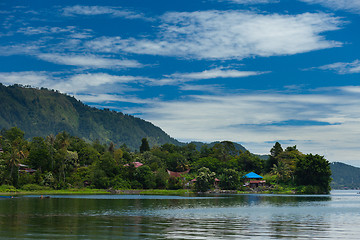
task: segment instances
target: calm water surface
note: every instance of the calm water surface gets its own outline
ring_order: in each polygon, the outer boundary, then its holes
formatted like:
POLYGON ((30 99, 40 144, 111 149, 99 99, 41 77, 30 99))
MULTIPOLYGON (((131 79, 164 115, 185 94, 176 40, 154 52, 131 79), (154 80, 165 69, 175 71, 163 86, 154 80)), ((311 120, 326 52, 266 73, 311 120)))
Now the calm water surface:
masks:
POLYGON ((0 239, 7 239, 340 239, 360 239, 360 195, 355 191, 334 191, 329 195, 310 196, 278 195, 231 195, 191 197, 156 196, 120 195, 62 196, 53 196, 47 199, 41 199, 37 196, 27 196, 11 199, 0 198, 0 239))

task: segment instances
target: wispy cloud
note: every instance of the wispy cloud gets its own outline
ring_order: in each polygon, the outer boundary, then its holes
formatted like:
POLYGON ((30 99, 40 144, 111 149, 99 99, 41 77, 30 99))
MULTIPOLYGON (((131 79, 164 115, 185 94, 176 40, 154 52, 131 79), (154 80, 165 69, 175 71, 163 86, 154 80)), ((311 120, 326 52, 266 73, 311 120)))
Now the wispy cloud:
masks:
POLYGON ((301 1, 312 4, 320 4, 328 8, 330 8, 336 10, 343 10, 355 13, 360 14, 360 1, 356 0, 299 0, 301 1))
POLYGON ((347 74, 360 73, 360 61, 358 60, 356 60, 350 63, 340 62, 317 67, 317 69, 326 70, 330 70, 334 71, 339 74, 347 74))
POLYGON ((104 6, 92 6, 77 5, 73 6, 69 6, 64 8, 62 13, 66 16, 87 15, 87 16, 104 15, 109 15, 113 17, 118 17, 130 19, 145 19, 144 15, 139 13, 118 7, 104 6))
POLYGON ((125 39, 118 37, 104 37, 90 41, 85 44, 91 51, 110 52, 128 52, 132 53, 169 56, 200 59, 241 59, 254 56, 261 56, 265 57, 283 55, 289 55, 323 49, 343 46, 340 42, 327 40, 321 34, 325 32, 339 29, 343 22, 339 19, 333 16, 321 13, 307 13, 298 15, 260 14, 251 12, 235 11, 203 11, 201 12, 170 12, 161 17, 163 23, 159 28, 157 39, 153 40, 145 39, 125 39))
POLYGON ((71 75, 67 75, 63 73, 40 72, 32 71, 27 71, 25 72, 4 72, 0 73, 0 82, 6 85, 20 84, 23 85, 29 85, 33 87, 46 87, 46 88, 59 90, 60 92, 72 94, 83 94, 91 92, 92 93, 96 92, 100 94, 107 91, 110 92, 122 93, 135 90, 126 85, 128 84, 144 81, 148 81, 146 78, 133 76, 121 75, 123 76, 112 75, 105 73, 88 73, 71 75))
POLYGON ((277 3, 280 1, 278 0, 218 0, 221 1, 226 1, 238 4, 250 5, 259 4, 277 3))
POLYGON ((68 26, 64 28, 56 27, 45 26, 43 27, 29 27, 31 26, 27 27, 20 28, 16 31, 19 33, 22 33, 26 35, 30 35, 47 34, 57 34, 61 33, 74 32, 76 28, 77 27, 72 26, 68 26))
POLYGON ((217 69, 206 70, 202 72, 184 73, 176 73, 166 76, 170 78, 183 79, 189 79, 196 80, 203 79, 224 78, 239 78, 253 76, 260 75, 268 72, 247 71, 229 70, 224 70, 220 68, 215 68, 217 69))
POLYGON ((360 86, 342 86, 344 87, 339 87, 339 89, 348 93, 354 93, 359 94, 360 92, 360 86))
MULTIPOLYGON (((156 101, 152 99, 142 99, 137 97, 127 96, 122 96, 118 94, 78 94, 74 96, 79 100, 90 103, 101 104, 113 102, 124 102, 138 104, 146 104, 153 103, 156 101)), ((109 107, 106 105, 101 105, 104 107, 109 107)))
POLYGON ((6 85, 11 85, 15 84, 28 85, 40 87, 41 86, 46 87, 47 84, 52 81, 52 75, 46 72, 27 71, 25 72, 0 72, 0 82, 6 85))
POLYGON ((241 71, 230 69, 224 70, 221 68, 217 68, 213 69, 207 70, 201 72, 183 73, 176 73, 163 76, 166 78, 158 79, 151 79, 150 81, 151 85, 156 85, 160 86, 167 85, 178 85, 187 82, 202 80, 206 79, 225 78, 241 78, 259 75, 264 74, 269 72, 251 71, 241 71))
POLYGON ((74 66, 89 68, 138 68, 143 66, 142 64, 134 60, 123 60, 108 58, 92 55, 71 55, 47 53, 41 54, 36 54, 39 59, 58 64, 74 66))

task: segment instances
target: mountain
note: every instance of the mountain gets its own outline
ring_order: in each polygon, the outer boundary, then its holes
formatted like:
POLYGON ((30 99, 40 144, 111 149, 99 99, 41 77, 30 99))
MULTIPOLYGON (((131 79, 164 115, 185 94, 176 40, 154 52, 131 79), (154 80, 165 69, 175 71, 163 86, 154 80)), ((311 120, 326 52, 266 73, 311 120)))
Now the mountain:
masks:
MULTIPOLYGON (((215 144, 220 143, 222 142, 218 141, 209 143, 198 142, 192 141, 194 142, 190 142, 195 145, 197 150, 200 151, 203 146, 205 146, 209 148, 212 148, 215 144)), ((236 150, 244 152, 248 150, 240 144, 236 143, 233 143, 234 146, 236 150)))
POLYGON ((331 163, 330 167, 331 167, 333 182, 332 180, 331 187, 334 189, 347 189, 345 188, 354 189, 359 189, 360 187, 360 168, 349 165, 339 162, 333 162, 335 163, 331 163))
POLYGON ((25 138, 31 138, 35 136, 40 136, 44 137, 52 134, 56 135, 60 132, 65 131, 74 136, 80 137, 88 141, 93 141, 97 139, 103 143, 113 142, 119 146, 125 143, 130 148, 134 150, 139 148, 142 138, 147 138, 150 145, 162 145, 166 143, 171 143, 177 145, 181 145, 181 143, 172 138, 159 128, 144 120, 119 112, 111 111, 107 109, 102 110, 91 107, 84 104, 73 97, 55 91, 42 88, 38 89, 16 85, 6 87, 0 83, 0 129, 5 128, 10 128, 16 126, 25 132, 25 138))
MULTIPOLYGON (((209 143, 206 143, 193 141, 193 142, 190 143, 195 145, 197 150, 200 151, 203 146, 205 146, 209 148, 211 148, 216 144, 221 143, 225 143, 228 141, 222 141, 224 142, 217 141, 209 143)), ((243 152, 248 151, 245 147, 238 143, 232 142, 236 150, 239 151, 243 152)), ((269 156, 270 155, 262 155, 252 154, 256 156, 263 160, 268 160, 269 156)))

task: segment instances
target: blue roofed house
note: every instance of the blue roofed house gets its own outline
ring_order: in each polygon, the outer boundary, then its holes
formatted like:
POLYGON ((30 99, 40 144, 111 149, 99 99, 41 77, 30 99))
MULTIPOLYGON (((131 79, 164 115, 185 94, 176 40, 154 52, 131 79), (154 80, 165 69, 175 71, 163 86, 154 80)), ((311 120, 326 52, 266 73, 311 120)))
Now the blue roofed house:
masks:
POLYGON ((247 186, 251 188, 256 188, 260 186, 265 186, 266 181, 262 179, 264 178, 263 177, 253 172, 250 172, 244 176, 245 180, 245 186, 247 186))

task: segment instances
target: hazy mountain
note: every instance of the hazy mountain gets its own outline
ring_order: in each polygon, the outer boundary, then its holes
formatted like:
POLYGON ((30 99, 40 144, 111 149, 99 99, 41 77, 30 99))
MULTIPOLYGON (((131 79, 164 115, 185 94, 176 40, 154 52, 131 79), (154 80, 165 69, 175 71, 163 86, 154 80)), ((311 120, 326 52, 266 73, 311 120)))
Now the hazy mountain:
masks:
POLYGON ((331 168, 333 181, 332 180, 331 187, 334 189, 343 189, 347 188, 354 189, 359 189, 360 187, 360 168, 349 165, 339 162, 335 162, 330 164, 331 168))
POLYGON ((65 130, 72 135, 77 136, 89 141, 92 141, 97 139, 104 143, 113 142, 118 146, 124 143, 132 149, 138 149, 141 144, 141 139, 146 137, 151 146, 169 143, 177 145, 182 144, 172 138, 159 128, 155 126, 151 123, 141 119, 115 111, 97 109, 86 105, 72 97, 55 91, 42 88, 38 89, 16 85, 6 87, 0 83, 0 129, 16 126, 25 132, 25 137, 30 138, 37 136, 46 136, 50 134, 56 134, 65 130))

